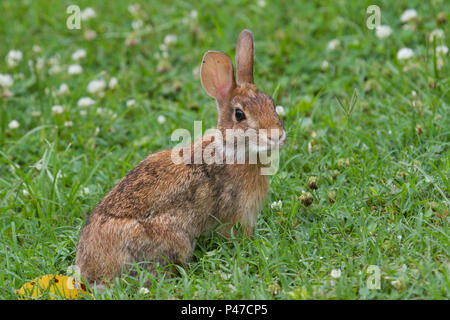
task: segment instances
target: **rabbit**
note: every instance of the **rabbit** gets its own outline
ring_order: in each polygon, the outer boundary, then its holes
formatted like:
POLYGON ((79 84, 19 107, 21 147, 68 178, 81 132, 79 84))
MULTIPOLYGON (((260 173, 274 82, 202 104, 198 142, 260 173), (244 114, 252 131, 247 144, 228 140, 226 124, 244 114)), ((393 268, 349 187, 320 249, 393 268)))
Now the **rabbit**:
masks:
MULTIPOLYGON (((76 252, 75 265, 79 267, 81 278, 90 283, 105 283, 119 276, 133 264, 137 263, 151 274, 156 276, 157 264, 170 267, 175 265, 188 263, 193 255, 196 238, 210 234, 212 230, 219 227, 221 232, 229 236, 235 224, 239 222, 245 235, 251 238, 258 212, 261 208, 269 190, 268 176, 260 174, 261 162, 237 164, 220 163, 206 164, 174 163, 171 158, 173 150, 164 150, 148 156, 116 184, 90 214, 81 232, 76 252)), ((216 51, 207 51, 203 57, 200 74, 202 86, 208 95, 216 100, 218 115, 217 129, 222 132, 239 129, 275 129, 278 134, 265 136, 271 147, 281 147, 285 142, 286 136, 282 122, 276 112, 272 97, 258 91, 254 83, 253 69, 254 61, 254 42, 252 33, 247 29, 240 33, 236 49, 236 79, 231 59, 224 53, 216 51)), ((190 144, 203 150, 215 140, 205 136, 190 144)), ((186 148, 178 148, 181 153, 186 148)))

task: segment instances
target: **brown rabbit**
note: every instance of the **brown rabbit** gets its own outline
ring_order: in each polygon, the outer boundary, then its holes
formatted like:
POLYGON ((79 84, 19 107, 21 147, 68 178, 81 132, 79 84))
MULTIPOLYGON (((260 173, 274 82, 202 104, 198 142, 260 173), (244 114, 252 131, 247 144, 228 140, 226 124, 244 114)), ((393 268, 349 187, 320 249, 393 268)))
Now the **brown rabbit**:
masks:
MULTIPOLYGON (((150 155, 141 162, 118 183, 92 211, 82 231, 77 250, 75 263, 79 267, 82 278, 90 283, 108 281, 119 275, 131 263, 143 263, 151 274, 155 274, 155 263, 162 265, 188 262, 194 250, 195 239, 222 224, 227 227, 222 232, 229 232, 232 226, 239 222, 247 236, 251 236, 258 212, 268 192, 268 176, 260 174, 262 163, 227 164, 220 163, 206 164, 173 163, 171 150, 165 150, 150 155)), ((210 50, 204 55, 201 70, 201 82, 206 92, 216 100, 218 109, 217 129, 221 131, 241 129, 246 130, 276 129, 278 134, 265 137, 272 147, 278 147, 284 144, 285 134, 282 123, 275 111, 273 100, 268 96, 258 91, 253 82, 253 37, 251 31, 243 30, 240 34, 236 50, 236 82, 231 60, 225 53, 210 50)), ((216 139, 205 136, 192 144, 203 150, 216 139)), ((192 149, 179 148, 180 154, 192 149)))

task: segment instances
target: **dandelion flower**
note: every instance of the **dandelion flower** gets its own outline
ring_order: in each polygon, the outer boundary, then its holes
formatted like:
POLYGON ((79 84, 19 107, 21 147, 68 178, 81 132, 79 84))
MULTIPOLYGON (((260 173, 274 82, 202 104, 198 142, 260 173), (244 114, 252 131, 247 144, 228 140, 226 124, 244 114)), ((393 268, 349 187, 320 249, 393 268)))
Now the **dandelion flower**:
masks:
POLYGON ((405 23, 406 22, 410 21, 417 18, 418 16, 417 11, 414 9, 406 9, 402 14, 400 18, 401 22, 405 23))
POLYGON ((392 30, 389 26, 385 25, 381 25, 377 27, 376 28, 376 33, 375 31, 376 36, 380 39, 384 39, 390 36, 392 32, 392 30))
POLYGON ((71 75, 81 74, 83 70, 81 66, 78 64, 73 64, 75 65, 70 65, 68 68, 68 74, 71 75))
POLYGON ((79 99, 77 104, 78 104, 79 107, 88 107, 95 104, 95 100, 89 97, 83 97, 79 99))
POLYGON ((16 120, 12 120, 8 125, 9 128, 12 129, 17 129, 19 126, 20 125, 18 121, 16 120))
POLYGON ((71 56, 73 60, 77 60, 76 61, 86 57, 87 54, 85 49, 80 49, 76 50, 71 56))
POLYGON ((397 53, 397 59, 400 60, 404 60, 412 58, 414 55, 414 53, 412 49, 403 47, 405 48, 401 48, 397 53))
POLYGON ((23 55, 21 51, 19 50, 10 50, 6 57, 6 60, 9 67, 15 67, 19 64, 23 57, 23 55))

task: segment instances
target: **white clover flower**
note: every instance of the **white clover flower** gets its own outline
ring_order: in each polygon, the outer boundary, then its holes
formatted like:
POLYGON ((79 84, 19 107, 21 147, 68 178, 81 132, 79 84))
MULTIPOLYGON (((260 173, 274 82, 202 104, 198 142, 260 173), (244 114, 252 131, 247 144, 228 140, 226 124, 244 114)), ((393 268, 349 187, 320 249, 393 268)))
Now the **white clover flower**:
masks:
POLYGON ((447 55, 447 54, 449 50, 447 46, 443 45, 439 46, 437 46, 436 49, 436 54, 438 54, 447 55))
POLYGON ((401 22, 405 23, 406 22, 410 21, 417 18, 418 16, 417 11, 414 9, 406 9, 402 14, 400 18, 401 22))
POLYGON ((340 46, 340 41, 338 39, 334 39, 330 41, 329 41, 327 45, 327 49, 330 51, 332 51, 336 49, 336 48, 340 46))
POLYGON ((87 115, 87 111, 85 110, 80 110, 80 115, 82 116, 86 116, 87 115))
POLYGON ((49 71, 49 74, 56 74, 61 72, 62 71, 62 67, 59 65, 54 65, 49 69, 48 73, 49 71))
POLYGON ((57 91, 57 95, 62 95, 69 94, 70 92, 68 85, 66 83, 62 83, 59 87, 57 91))
POLYGON ((6 60, 9 67, 15 67, 19 64, 23 57, 23 55, 21 51, 19 50, 10 50, 6 57, 6 60))
POLYGON ((65 121, 64 124, 65 127, 72 127, 73 126, 73 122, 71 121, 65 121))
POLYGON ((74 60, 79 60, 86 57, 87 54, 85 49, 80 49, 76 50, 72 55, 71 58, 74 60))
MULTIPOLYGON (((44 59, 42 58, 37 58, 36 61, 36 70, 38 71, 42 70, 42 69, 44 65, 44 59)), ((31 71, 33 72, 35 70, 33 70, 35 65, 33 60, 28 60, 28 65, 31 71)))
POLYGON ((118 81, 116 77, 112 77, 109 81, 108 86, 109 89, 113 89, 118 85, 118 81))
POLYGON ((7 88, 11 87, 13 85, 14 81, 12 77, 8 74, 0 74, 0 87, 7 88))
POLYGON ((259 5, 257 6, 264 7, 266 6, 266 1, 264 0, 258 0, 257 4, 259 5))
POLYGON ((145 295, 149 293, 149 289, 148 289, 144 287, 143 287, 139 289, 139 293, 142 295, 145 295))
POLYGON ((52 107, 52 110, 53 114, 62 114, 64 110, 64 108, 63 107, 59 105, 56 105, 52 107))
POLYGON ((86 196, 90 194, 90 191, 88 187, 84 187, 81 193, 83 196, 86 196))
POLYGON ((54 65, 56 65, 60 63, 60 56, 59 54, 55 54, 55 55, 49 58, 48 60, 49 64, 53 66, 54 65))
POLYGON ((132 21, 131 25, 133 30, 136 30, 142 28, 143 24, 143 21, 141 20, 134 20, 136 21, 132 21))
POLYGON ((139 3, 136 3, 128 6, 128 11, 133 15, 137 14, 140 10, 140 8, 141 8, 139 3))
POLYGON ((95 104, 95 100, 89 97, 83 97, 78 100, 77 105, 80 107, 88 107, 95 104))
POLYGON ((84 38, 89 41, 90 41, 96 38, 97 34, 95 30, 87 29, 84 34, 84 38))
POLYGON ((332 277, 336 279, 341 277, 341 270, 339 269, 333 269, 330 274, 331 276, 332 277))
POLYGON ((161 124, 165 123, 166 121, 166 120, 165 116, 161 115, 159 115, 157 119, 158 123, 161 124))
POLYGON ((33 45, 32 47, 32 51, 35 53, 39 53, 43 50, 42 49, 39 45, 33 45))
POLYGON ((325 60, 324 61, 323 60, 321 64, 321 68, 324 72, 325 71, 329 69, 329 62, 325 60))
POLYGON ((31 116, 34 117, 39 117, 41 116, 41 112, 36 110, 35 110, 31 112, 31 116))
POLYGON ((390 36, 392 32, 392 30, 389 26, 385 25, 381 25, 377 27, 376 28, 376 33, 375 31, 376 36, 380 39, 384 39, 390 36))
POLYGON ((87 87, 87 91, 92 94, 95 94, 103 91, 104 90, 106 86, 106 82, 103 80, 93 80, 91 81, 90 81, 87 87))
POLYGON ((191 19, 195 19, 193 20, 197 19, 198 15, 198 14, 197 10, 191 10, 189 15, 191 19))
POLYGON ((81 20, 85 21, 86 20, 90 20, 88 19, 94 18, 96 17, 96 13, 94 9, 90 7, 87 8, 81 11, 81 20))
POLYGON ((276 106, 276 113, 281 116, 284 116, 286 114, 283 106, 279 105, 280 106, 276 106))
POLYGON ((404 60, 412 58, 414 55, 414 53, 412 49, 404 47, 405 48, 401 48, 397 53, 397 59, 400 60, 404 60))
POLYGON ((131 99, 126 101, 126 105, 127 107, 131 107, 131 106, 135 105, 135 101, 136 103, 135 99, 131 99))
POLYGON ((40 160, 35 164, 35 168, 39 171, 43 168, 42 159, 40 160))
POLYGON ((440 39, 444 38, 444 31, 441 29, 436 29, 432 31, 429 36, 429 41, 431 42, 435 39, 440 39))
MULTIPOLYGON (((169 45, 174 44, 177 40, 177 36, 173 34, 169 34, 165 36, 164 40, 164 44, 168 46, 169 45)), ((160 49, 163 51, 165 50, 160 49)))
POLYGON ((18 121, 16 120, 12 120, 8 125, 9 128, 12 129, 17 129, 20 125, 18 121))
POLYGON ((271 204, 271 208, 274 209, 281 209, 282 207, 282 202, 280 199, 278 202, 276 201, 271 204))
POLYGON ((200 68, 201 70, 200 66, 198 66, 194 68, 192 72, 193 76, 195 77, 199 77, 200 75, 200 68))
POLYGON ((45 60, 44 58, 37 58, 36 61, 36 68, 38 71, 42 70, 44 66, 45 60))
POLYGON ((73 64, 75 65, 70 65, 68 68, 68 74, 71 75, 81 74, 83 70, 81 66, 78 64, 73 64))

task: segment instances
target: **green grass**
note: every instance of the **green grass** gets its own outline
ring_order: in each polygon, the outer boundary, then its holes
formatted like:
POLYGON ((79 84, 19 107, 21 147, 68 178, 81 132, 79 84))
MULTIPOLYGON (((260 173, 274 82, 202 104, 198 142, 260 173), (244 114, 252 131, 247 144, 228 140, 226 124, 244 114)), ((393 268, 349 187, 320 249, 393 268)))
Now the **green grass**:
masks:
POLYGON ((139 293, 146 277, 117 279, 115 286, 103 294, 95 293, 96 299, 261 299, 448 299, 450 295, 449 226, 449 135, 450 124, 448 55, 436 59, 435 47, 447 43, 449 22, 442 23, 442 12, 448 20, 449 1, 378 1, 381 11, 381 23, 390 26, 394 32, 385 40, 378 39, 366 26, 366 9, 373 1, 267 1, 264 9, 254 1, 226 1, 142 2, 139 18, 153 27, 133 34, 140 39, 135 46, 125 46, 126 38, 130 39, 132 17, 127 1, 105 2, 76 1, 82 8, 93 7, 98 16, 82 23, 82 30, 67 30, 66 25, 66 8, 72 1, 44 1, 6 0, 0 2, 0 73, 13 75, 12 97, 0 99, 0 299, 16 299, 14 291, 28 281, 45 274, 65 274, 74 259, 79 233, 89 213, 115 183, 149 153, 175 146, 169 135, 177 128, 193 129, 193 120, 204 120, 204 129, 215 126, 217 114, 214 102, 203 92, 197 71, 206 50, 221 50, 233 56, 237 36, 244 27, 253 30, 256 42, 255 79, 259 88, 287 110, 284 119, 289 140, 281 153, 280 171, 271 178, 271 195, 260 213, 254 239, 199 239, 193 262, 179 269, 179 275, 169 279, 151 279, 148 295, 139 293), (85 91, 90 80, 118 78, 118 86, 100 98, 85 91), (67 75, 67 66, 74 63, 70 55, 81 47, 87 50, 87 56, 79 62, 83 69, 82 75, 67 75), (381 288, 373 291, 367 287, 367 267, 377 265, 381 273, 381 288), (411 25, 415 30, 403 30, 400 16, 406 8, 415 8, 420 16, 411 25), (17 67, 9 67, 4 57, 13 49, 22 50, 23 58, 17 67), (161 57, 160 46, 167 34, 177 35, 176 42, 168 47, 168 57, 161 57), (336 97, 346 105, 356 89, 358 100, 350 115, 341 108, 336 97), (414 50, 414 57, 406 61, 397 60, 397 52, 403 46, 414 50), (49 58, 59 55, 62 72, 49 74, 49 58), (306 208, 298 199, 303 190, 310 192, 315 200, 306 208), (41 71, 33 72, 26 62, 42 58, 45 62, 41 71), (84 109, 76 104, 81 97, 92 97, 97 103, 84 109), (441 28, 447 37, 428 42, 430 31, 441 28), (318 176, 318 190, 309 190, 306 183, 311 176, 318 176), (70 87, 69 95, 54 95, 62 82, 70 87), (327 43, 336 38, 341 44, 333 51, 327 51, 327 43), (98 37, 89 41, 83 36, 88 29, 96 31, 98 37), (64 105, 64 113, 54 115, 51 108, 55 105, 64 105), (282 200, 282 209, 272 209, 270 203, 282 200), (330 276, 333 269, 342 271, 339 279, 330 276), (20 126, 14 130, 9 127, 11 120, 17 120, 20 126), (195 8, 199 18, 185 20, 195 8), (35 53, 32 45, 39 45, 43 51, 35 53), (159 124, 157 117, 166 116, 166 122, 159 124), (133 106, 126 106, 129 99, 137 100, 133 106), (328 69, 321 67, 325 59, 329 65, 328 69), (72 126, 64 126, 65 121, 72 121, 72 126))

